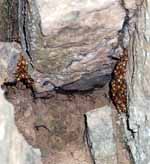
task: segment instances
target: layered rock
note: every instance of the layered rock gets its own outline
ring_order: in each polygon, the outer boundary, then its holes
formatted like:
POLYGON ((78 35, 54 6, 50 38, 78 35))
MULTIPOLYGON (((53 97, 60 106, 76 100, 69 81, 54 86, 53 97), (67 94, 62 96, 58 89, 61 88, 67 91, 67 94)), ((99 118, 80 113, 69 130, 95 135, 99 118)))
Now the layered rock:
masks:
POLYGON ((150 113, 149 115, 150 107, 150 88, 149 90, 150 82, 150 63, 149 65, 150 59, 150 45, 149 41, 150 37, 150 14, 149 16, 150 8, 150 0, 143 1, 141 8, 139 5, 138 8, 137 18, 133 27, 129 31, 131 37, 129 45, 129 56, 128 73, 127 77, 128 87, 129 101, 128 116, 127 125, 125 120, 126 131, 127 143, 131 152, 133 161, 136 164, 146 164, 150 163, 150 113))
POLYGON ((78 0, 72 2, 71 0, 66 1, 38 0, 29 1, 27 2, 19 0, 19 9, 20 13, 19 15, 20 35, 24 49, 33 63, 34 71, 30 72, 37 83, 36 85, 38 90, 51 90, 55 87, 60 87, 66 90, 87 90, 92 88, 97 85, 103 86, 109 81, 112 70, 115 63, 111 58, 112 55, 117 55, 118 50, 115 51, 118 45, 118 31, 122 29, 123 24, 126 13, 119 0, 78 1, 78 0))
MULTIPOLYGON (((110 80, 110 75, 112 71, 115 61, 112 60, 111 56, 118 56, 120 49, 119 45, 129 49, 129 55, 128 74, 127 76, 129 100, 128 116, 124 121, 127 143, 131 152, 134 163, 139 164, 146 164, 150 163, 149 151, 150 123, 149 109, 150 103, 149 98, 150 94, 149 83, 149 53, 150 49, 149 42, 149 8, 150 1, 146 0, 142 4, 142 0, 134 1, 124 0, 121 4, 119 0, 76 1, 66 0, 61 1, 43 0, 35 0, 29 1, 19 0, 19 27, 22 47, 26 53, 24 55, 27 59, 33 65, 33 69, 28 70, 34 80, 37 91, 46 91, 58 88, 66 90, 87 90, 97 86, 102 86, 110 80), (118 31, 122 34, 121 38, 118 38, 118 31)), ((87 115, 88 135, 91 146, 92 144, 91 152, 96 163, 116 163, 116 150, 113 138, 113 129, 111 117, 111 109, 109 107, 90 112, 87 115), (109 147, 105 147, 102 143, 109 143, 109 147)), ((0 158, 3 163, 9 163, 6 159, 11 150, 10 157, 14 163, 34 163, 36 160, 30 161, 26 158, 33 156, 39 159, 39 155, 36 156, 33 149, 25 143, 24 139, 20 141, 19 135, 15 127, 12 117, 6 124, 8 128, 3 128, 5 122, 1 124, 0 146, 3 153, 0 158), (20 144, 17 146, 14 138, 18 139, 20 144), (17 162, 14 154, 20 157, 17 162), (28 157, 28 147, 31 154, 28 157), (5 141, 2 134, 6 134, 5 141), (23 151, 20 145, 24 144, 23 151), (11 140, 13 145, 8 144, 11 140), (7 147, 13 146, 10 150, 7 147)), ((0 50, 1 54, 0 63, 0 84, 9 81, 13 81, 17 62, 19 55, 22 51, 20 46, 15 43, 0 43, 0 50)), ((13 117, 11 111, 7 111, 7 108, 2 105, 3 100, 3 96, 0 107, 6 109, 1 111, 0 116, 6 120, 5 114, 9 114, 13 117)), ((8 23, 4 21, 0 28, 0 34, 4 29, 4 25, 8 23)), ((2 10, 7 13, 6 10, 2 10)), ((2 22, 1 16, 0 21, 2 22)))

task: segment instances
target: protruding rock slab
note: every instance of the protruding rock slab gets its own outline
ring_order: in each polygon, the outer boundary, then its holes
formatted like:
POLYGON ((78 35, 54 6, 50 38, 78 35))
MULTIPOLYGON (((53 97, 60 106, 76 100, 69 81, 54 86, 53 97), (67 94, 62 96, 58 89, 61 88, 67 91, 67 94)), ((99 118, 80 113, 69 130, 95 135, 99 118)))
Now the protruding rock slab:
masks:
POLYGON ((94 110, 87 113, 86 114, 87 131, 88 141, 89 139, 89 144, 91 151, 91 153, 95 162, 95 164, 117 164, 116 149, 115 141, 113 136, 114 132, 112 122, 112 112, 111 107, 107 106, 104 106, 104 107, 97 109, 94 110))
POLYGON ((120 50, 112 51, 118 46, 118 33, 122 28, 126 14, 119 0, 85 0, 81 1, 75 0, 74 1, 70 0, 55 1, 51 0, 38 0, 28 1, 28 4, 24 4, 24 1, 19 0, 20 12, 19 18, 21 39, 24 49, 28 51, 32 59, 35 70, 32 74, 32 77, 38 81, 41 86, 46 90, 52 88, 50 86, 46 88, 46 84, 53 84, 58 87, 62 87, 66 90, 87 90, 92 89, 95 85, 104 86, 110 79, 111 72, 116 61, 111 59, 112 53, 115 57, 120 50))
POLYGON ((18 131, 15 125, 14 119, 14 115, 13 106, 5 100, 4 95, 3 97, 3 92, 0 88, 0 153, 0 163, 3 164, 42 164, 41 161, 41 155, 39 150, 37 149, 33 149, 32 146, 28 145, 24 138, 23 137, 18 131))

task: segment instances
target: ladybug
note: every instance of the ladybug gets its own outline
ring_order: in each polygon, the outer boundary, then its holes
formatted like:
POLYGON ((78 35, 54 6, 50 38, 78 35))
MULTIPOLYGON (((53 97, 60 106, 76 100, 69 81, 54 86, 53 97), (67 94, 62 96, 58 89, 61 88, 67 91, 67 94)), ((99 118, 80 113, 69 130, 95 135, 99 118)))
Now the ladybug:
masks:
POLYGON ((121 112, 125 112, 126 114, 127 110, 127 89, 126 76, 125 78, 126 74, 126 68, 128 61, 128 53, 127 49, 124 49, 123 52, 123 54, 117 63, 114 69, 112 76, 112 80, 110 84, 110 92, 112 101, 116 108, 119 113, 121 112))
POLYGON ((28 64, 26 60, 22 54, 21 53, 20 57, 19 61, 18 61, 15 74, 15 78, 17 82, 19 81, 26 85, 27 87, 31 87, 32 86, 34 81, 33 80, 29 74, 28 73, 28 64))

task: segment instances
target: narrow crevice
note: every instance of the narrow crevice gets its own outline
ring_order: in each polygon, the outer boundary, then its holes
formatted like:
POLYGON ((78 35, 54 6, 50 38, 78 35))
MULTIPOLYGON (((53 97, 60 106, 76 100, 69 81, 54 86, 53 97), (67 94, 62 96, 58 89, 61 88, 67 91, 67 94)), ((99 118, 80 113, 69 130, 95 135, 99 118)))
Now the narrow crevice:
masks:
MULTIPOLYGON (((29 6, 28 0, 23 0, 22 3, 22 15, 23 19, 22 24, 23 22, 22 27, 22 31, 24 36, 23 40, 24 38, 25 47, 25 51, 32 62, 32 58, 30 52, 30 45, 28 41, 27 30, 27 26, 26 28, 27 22, 27 14, 29 6)), ((33 66, 31 63, 32 67, 33 67, 33 66)))
POLYGON ((51 131, 47 126, 43 125, 35 125, 34 128, 38 131, 42 128, 43 128, 49 132, 47 133, 51 133, 51 131))
POLYGON ((136 132, 132 129, 130 127, 129 118, 129 114, 127 114, 126 117, 127 130, 129 131, 133 139, 135 138, 135 134, 136 132))
POLYGON ((130 147, 129 148, 128 144, 125 144, 125 147, 128 152, 130 160, 130 164, 135 164, 135 161, 132 154, 130 147))
MULTIPOLYGON (((128 15, 131 14, 128 12, 130 12, 129 10, 125 8, 125 5, 124 0, 121 0, 121 5, 125 12, 126 16, 125 16, 122 28, 119 32, 118 30, 118 47, 115 48, 118 48, 119 46, 123 49, 121 50, 126 49, 128 49, 129 45, 127 44, 129 44, 129 40, 128 39, 130 36, 129 31, 130 21, 132 21, 132 17, 134 17, 136 13, 136 11, 132 16, 128 15), (127 41, 126 39, 127 37, 127 41)), ((126 121, 126 127, 130 134, 133 140, 135 138, 135 134, 136 132, 132 129, 130 127, 129 118, 128 107, 129 109, 128 105, 130 100, 128 98, 128 94, 127 96, 127 112, 125 113, 126 121)), ((135 164, 135 162, 130 148, 126 140, 127 139, 124 139, 124 143, 126 150, 127 151, 129 155, 130 161, 131 164, 135 164)), ((115 57, 114 60, 120 61, 119 60, 119 59, 115 57)), ((114 77, 112 72, 112 74, 112 80, 114 77)), ((111 84, 110 86, 110 91, 111 89, 111 84)), ((110 96, 111 98, 111 94, 110 92, 110 96)), ((121 55, 120 59, 122 57, 121 55)), ((128 93, 128 91, 126 92, 128 93)), ((114 68, 115 70, 115 67, 114 68)), ((127 88, 128 90, 128 87, 127 88)))
POLYGON ((89 138, 89 134, 88 136, 89 133, 88 130, 87 119, 86 115, 84 115, 85 129, 84 138, 85 136, 85 141, 88 147, 91 158, 93 164, 96 164, 94 157, 92 153, 92 144, 89 138))

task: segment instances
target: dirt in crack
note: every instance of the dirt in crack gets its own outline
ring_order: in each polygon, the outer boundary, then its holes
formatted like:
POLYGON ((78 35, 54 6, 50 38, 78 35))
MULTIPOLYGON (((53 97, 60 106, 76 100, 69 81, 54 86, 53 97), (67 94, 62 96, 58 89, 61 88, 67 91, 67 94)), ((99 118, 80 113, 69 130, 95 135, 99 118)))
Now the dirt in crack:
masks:
POLYGON ((88 149, 86 144, 84 140, 84 132, 85 128, 84 119, 84 115, 87 111, 104 106, 104 105, 108 104, 108 100, 106 99, 106 95, 108 92, 107 87, 102 90, 96 90, 91 93, 81 94, 66 95, 52 92, 50 98, 46 99, 33 99, 31 91, 21 84, 20 83, 19 87, 13 86, 6 86, 6 96, 9 101, 14 105, 15 109, 15 116, 16 124, 19 130, 25 137, 27 141, 35 147, 40 148, 42 153, 43 161, 44 164, 62 164, 66 162, 74 164, 78 159, 78 163, 90 164, 90 157, 88 149))

